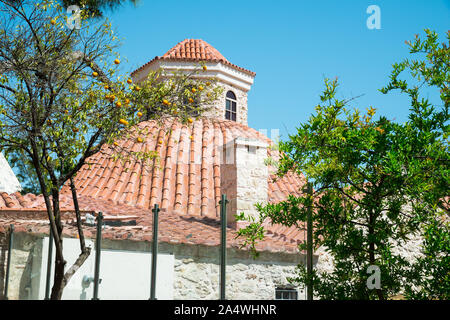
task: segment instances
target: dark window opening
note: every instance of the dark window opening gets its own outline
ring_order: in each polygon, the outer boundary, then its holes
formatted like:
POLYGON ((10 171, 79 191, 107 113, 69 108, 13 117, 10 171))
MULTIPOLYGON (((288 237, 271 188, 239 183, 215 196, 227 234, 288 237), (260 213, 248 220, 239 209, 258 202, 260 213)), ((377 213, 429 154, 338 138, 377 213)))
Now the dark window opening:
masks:
POLYGON ((235 121, 237 120, 237 103, 235 94, 231 91, 228 91, 226 95, 226 102, 225 115, 225 119, 235 121))
POLYGON ((290 288, 276 288, 275 291, 275 299, 278 300, 298 300, 298 293, 296 289, 290 288))

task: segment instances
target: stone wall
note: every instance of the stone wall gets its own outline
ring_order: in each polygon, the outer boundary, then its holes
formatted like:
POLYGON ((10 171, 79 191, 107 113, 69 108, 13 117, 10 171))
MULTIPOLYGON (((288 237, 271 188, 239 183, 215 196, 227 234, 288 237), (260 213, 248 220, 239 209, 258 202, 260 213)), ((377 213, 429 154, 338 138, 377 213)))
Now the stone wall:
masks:
POLYGON ((261 141, 241 138, 237 138, 224 146, 224 163, 221 164, 221 194, 227 194, 229 202, 227 209, 227 222, 232 225, 235 221, 234 215, 242 212, 246 215, 258 217, 259 215, 255 207, 255 203, 267 203, 268 199, 268 168, 265 162, 267 155, 267 145, 261 141))
MULTIPOLYGON (((263 253, 255 260, 246 252, 228 248, 227 253, 226 282, 226 299, 232 300, 239 299, 271 300, 275 298, 275 291, 276 287, 294 288, 287 279, 295 275, 296 266, 304 261, 304 257, 300 255, 285 254, 263 253)), ((179 246, 177 252, 180 248, 179 254, 175 253, 175 268, 174 299, 197 299, 206 300, 219 298, 219 267, 219 248, 215 248, 199 246, 193 250, 185 246, 179 246)), ((296 288, 300 299, 304 299, 305 295, 302 289, 296 288)))
POLYGON ((203 116, 215 118, 220 119, 225 119, 226 93, 231 90, 236 96, 237 104, 237 117, 236 122, 246 125, 249 123, 247 121, 248 117, 247 92, 243 91, 243 90, 229 84, 223 83, 222 82, 218 84, 224 89, 221 94, 213 104, 206 107, 209 110, 203 114, 203 116))
MULTIPOLYGON (((423 240, 419 234, 415 234, 417 235, 410 236, 410 239, 400 245, 399 243, 392 243, 392 255, 398 255, 406 259, 408 262, 413 263, 419 256, 423 255, 421 252, 421 247, 423 240)), ((332 272, 333 270, 334 264, 332 256, 327 252, 325 247, 321 247, 316 250, 315 254, 318 256, 318 261, 315 267, 319 272, 332 272)))

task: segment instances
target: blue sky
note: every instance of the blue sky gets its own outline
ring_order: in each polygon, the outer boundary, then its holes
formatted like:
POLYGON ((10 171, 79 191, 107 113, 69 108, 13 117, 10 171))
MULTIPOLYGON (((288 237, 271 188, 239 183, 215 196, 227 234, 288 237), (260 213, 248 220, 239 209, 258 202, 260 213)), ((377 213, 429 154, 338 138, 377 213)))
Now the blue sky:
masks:
MULTIPOLYGON (((341 85, 338 97, 347 98, 365 94, 353 103, 353 107, 364 109, 371 105, 378 109, 378 113, 401 122, 406 121, 409 107, 408 98, 395 94, 384 95, 376 91, 387 83, 392 64, 408 56, 408 49, 404 42, 413 38, 415 34, 424 35, 423 28, 429 28, 438 32, 443 42, 445 32, 450 29, 450 0, 406 1, 303 1, 299 0, 287 1, 248 0, 208 1, 201 0, 189 1, 155 1, 141 0, 137 7, 128 4, 108 15, 122 40, 121 55, 129 60, 123 67, 131 71, 158 55, 162 55, 179 42, 187 38, 203 39, 220 51, 230 62, 256 72, 255 82, 249 94, 249 126, 258 129, 279 129, 282 138, 286 138, 288 132, 292 134, 300 123, 306 121, 319 101, 319 95, 322 91, 324 77, 338 77, 341 85), (365 23, 369 16, 366 12, 368 5, 378 5, 381 11, 381 29, 369 30, 365 23)), ((431 91, 430 98, 437 98, 431 91)))

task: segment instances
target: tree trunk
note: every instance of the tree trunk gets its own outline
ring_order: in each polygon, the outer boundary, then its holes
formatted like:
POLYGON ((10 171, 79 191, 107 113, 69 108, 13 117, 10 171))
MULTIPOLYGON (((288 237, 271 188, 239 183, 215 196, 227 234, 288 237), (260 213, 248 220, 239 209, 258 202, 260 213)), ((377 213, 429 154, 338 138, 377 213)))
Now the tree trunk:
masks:
POLYGON ((54 281, 51 296, 51 300, 60 300, 62 296, 63 290, 65 285, 64 276, 64 271, 66 263, 63 256, 63 252, 62 233, 63 230, 61 222, 61 217, 59 204, 59 191, 54 189, 52 191, 52 197, 54 217, 55 222, 57 231, 58 237, 54 237, 56 243, 58 240, 60 245, 56 244, 56 255, 55 266, 54 281))
POLYGON ((53 285, 50 299, 53 300, 59 300, 61 299, 64 287, 64 270, 66 262, 62 258, 62 256, 58 258, 58 256, 56 257, 55 266, 54 281, 53 285))

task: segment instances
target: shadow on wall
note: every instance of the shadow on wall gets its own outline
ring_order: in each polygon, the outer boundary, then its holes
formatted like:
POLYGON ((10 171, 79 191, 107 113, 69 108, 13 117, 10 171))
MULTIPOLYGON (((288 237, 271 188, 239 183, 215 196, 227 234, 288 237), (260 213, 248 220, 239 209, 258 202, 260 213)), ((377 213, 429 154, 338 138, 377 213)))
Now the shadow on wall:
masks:
POLYGON ((36 247, 37 246, 33 245, 28 256, 26 264, 20 279, 19 288, 19 300, 28 300, 32 298, 31 295, 32 282, 31 284, 32 277, 32 269, 33 263, 34 251, 36 247))
MULTIPOLYGON (((11 255, 10 269, 8 287, 8 299, 13 300, 23 300, 38 299, 40 275, 38 271, 41 265, 40 257, 42 242, 41 238, 32 235, 21 233, 15 233, 11 255)), ((4 295, 6 275, 6 269, 8 262, 8 241, 9 237, 8 232, 0 233, 0 300, 7 298, 4 295)))

